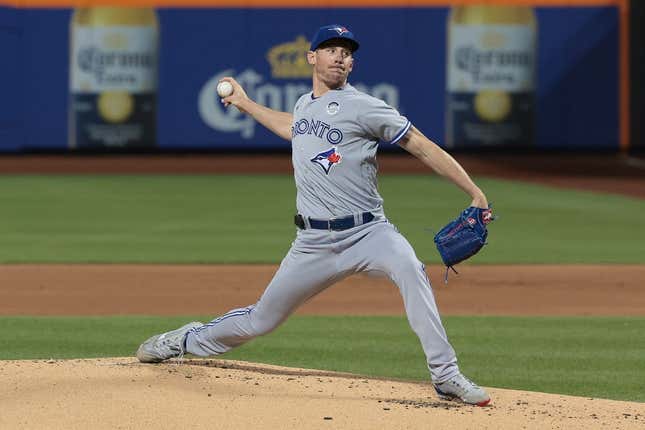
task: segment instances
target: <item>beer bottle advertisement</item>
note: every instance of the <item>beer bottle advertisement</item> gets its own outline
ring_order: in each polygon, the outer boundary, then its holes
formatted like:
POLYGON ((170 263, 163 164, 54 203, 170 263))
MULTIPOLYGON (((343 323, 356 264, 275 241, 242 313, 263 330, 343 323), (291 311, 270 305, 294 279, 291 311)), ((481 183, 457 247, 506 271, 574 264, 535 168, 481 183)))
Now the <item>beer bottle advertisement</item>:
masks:
POLYGON ((536 20, 534 10, 529 7, 503 6, 459 6, 452 9, 449 16, 447 42, 446 140, 446 147, 453 148, 509 147, 529 147, 533 145, 534 131, 536 44, 536 20))
POLYGON ((70 66, 69 145, 70 149, 96 149, 150 148, 156 146, 157 80, 159 27, 155 10, 147 8, 104 7, 77 8, 72 16, 70 28, 70 66))

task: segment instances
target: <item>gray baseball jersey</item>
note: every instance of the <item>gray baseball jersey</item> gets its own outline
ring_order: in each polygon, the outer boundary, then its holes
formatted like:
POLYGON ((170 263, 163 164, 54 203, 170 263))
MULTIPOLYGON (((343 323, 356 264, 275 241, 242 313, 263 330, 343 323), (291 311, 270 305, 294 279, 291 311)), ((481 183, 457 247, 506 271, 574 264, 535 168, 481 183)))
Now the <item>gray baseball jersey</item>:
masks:
POLYGON ((379 141, 397 143, 410 129, 410 122, 387 104, 347 85, 341 89, 329 91, 317 99, 310 93, 302 96, 295 105, 294 112, 292 155, 297 189, 297 209, 302 216, 324 220, 345 215, 356 215, 369 210, 376 216, 372 221, 339 231, 307 228, 298 230, 296 238, 273 278, 257 304, 233 310, 188 333, 185 340, 186 351, 196 355, 205 356, 221 354, 254 338, 272 331, 302 304, 341 279, 358 272, 377 272, 389 277, 399 289, 410 325, 419 338, 425 353, 432 380, 439 384, 459 373, 456 356, 446 336, 423 265, 417 258, 410 244, 384 216, 381 197, 377 190, 376 150, 379 141))
POLYGON ((315 99, 312 92, 303 95, 295 104, 292 134, 292 155, 297 191, 297 209, 300 214, 311 217, 324 219, 368 211, 382 213, 382 199, 377 190, 377 169, 376 154, 379 141, 395 143, 404 136, 410 127, 410 122, 383 101, 358 91, 347 83, 343 88, 329 91, 315 99))

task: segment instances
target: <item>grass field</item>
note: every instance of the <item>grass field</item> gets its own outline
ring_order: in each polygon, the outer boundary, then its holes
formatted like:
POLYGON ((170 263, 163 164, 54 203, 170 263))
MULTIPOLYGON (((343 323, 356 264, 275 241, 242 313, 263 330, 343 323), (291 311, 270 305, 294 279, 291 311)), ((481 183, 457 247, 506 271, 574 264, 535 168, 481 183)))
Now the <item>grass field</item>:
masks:
MULTIPOLYGON (((296 233, 292 221, 295 210, 295 188, 289 175, 224 176, 4 176, 0 181, 0 209, 1 263, 63 262, 190 263, 227 263, 280 262, 296 233)), ((490 227, 489 246, 471 261, 479 263, 645 263, 642 245, 645 241, 645 229, 634 227, 639 214, 645 213, 645 201, 621 196, 552 189, 547 187, 481 178, 480 183, 501 218, 490 227)), ((380 189, 385 199, 386 213, 411 242, 422 260, 437 262, 439 258, 432 241, 432 230, 436 231, 469 202, 465 195, 446 182, 430 176, 406 176, 384 175, 380 181, 380 189)))
MULTIPOLYGON (((636 401, 645 401, 645 361, 641 358, 645 347, 645 318, 543 318, 477 317, 445 317, 444 321, 452 343, 460 356, 460 366, 465 373, 482 385, 488 386, 636 401)), ((220 357, 297 367, 323 369, 366 375, 428 381, 428 374, 418 340, 403 317, 310 317, 291 318, 274 333, 245 345, 220 357)), ((211 317, 149 317, 144 317, 46 318, 8 317, 0 318, 0 359, 70 358, 89 357, 132 356, 141 341, 153 333, 173 328, 193 319, 205 321, 211 317)))
MULTIPOLYGON (((228 263, 279 262, 294 237, 295 188, 291 176, 186 176, 3 176, 0 180, 0 238, 0 263, 72 262, 121 263, 228 263)), ((460 355, 462 370, 482 385, 619 399, 645 401, 644 318, 565 318, 449 317, 445 321, 451 340, 460 355)), ((562 190, 490 179, 478 179, 501 218, 490 227, 490 244, 472 263, 645 263, 645 231, 635 222, 645 211, 645 201, 612 195, 562 190)), ((285 365, 353 372, 361 374, 427 380, 421 347, 404 318, 324 317, 293 317, 273 335, 252 342, 224 357, 285 365)), ((138 344, 149 335, 177 326, 190 318, 141 317, 61 318, 0 317, 0 359, 65 358, 132 355, 138 344)), ((469 201, 452 186, 434 177, 382 175, 380 185, 388 216, 411 241, 422 261, 438 262, 429 229, 438 229, 469 201)))

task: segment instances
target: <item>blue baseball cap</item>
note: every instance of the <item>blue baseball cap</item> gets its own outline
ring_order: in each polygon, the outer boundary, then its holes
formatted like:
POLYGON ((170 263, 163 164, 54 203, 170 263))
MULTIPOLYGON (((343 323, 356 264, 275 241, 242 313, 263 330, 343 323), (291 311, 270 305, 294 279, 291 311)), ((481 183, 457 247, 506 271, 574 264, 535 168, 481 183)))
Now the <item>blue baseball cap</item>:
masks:
POLYGON ((337 24, 331 24, 319 28, 312 40, 310 50, 314 51, 322 44, 327 41, 335 39, 347 40, 351 45, 352 52, 355 52, 360 46, 353 33, 345 27, 337 24))

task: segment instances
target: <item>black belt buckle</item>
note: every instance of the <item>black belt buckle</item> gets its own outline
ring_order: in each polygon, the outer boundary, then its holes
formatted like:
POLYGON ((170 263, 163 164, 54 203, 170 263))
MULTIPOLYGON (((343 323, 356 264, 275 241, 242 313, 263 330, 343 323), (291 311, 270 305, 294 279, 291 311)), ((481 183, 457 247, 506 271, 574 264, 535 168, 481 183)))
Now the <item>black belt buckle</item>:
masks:
POLYGON ((369 223, 370 222, 375 219, 375 216, 370 212, 364 212, 362 215, 362 223, 365 224, 369 223))
POLYGON ((303 216, 299 214, 296 214, 294 218, 294 222, 297 227, 301 229, 305 229, 306 227, 303 216))

